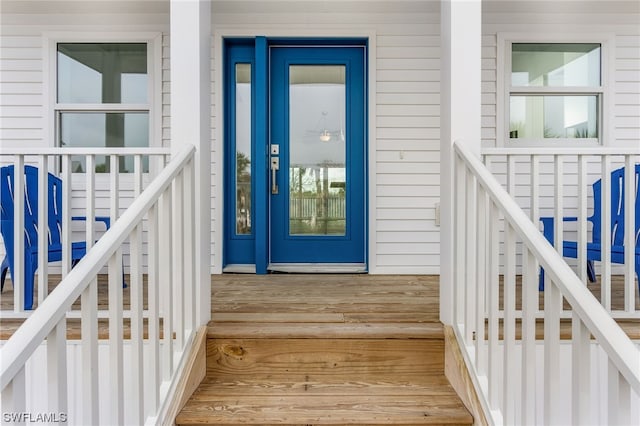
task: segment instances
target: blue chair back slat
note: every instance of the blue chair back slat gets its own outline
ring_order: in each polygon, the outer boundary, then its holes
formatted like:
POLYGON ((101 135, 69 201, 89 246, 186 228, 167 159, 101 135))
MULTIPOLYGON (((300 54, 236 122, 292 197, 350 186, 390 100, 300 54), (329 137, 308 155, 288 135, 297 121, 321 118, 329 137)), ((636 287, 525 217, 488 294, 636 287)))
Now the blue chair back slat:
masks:
MULTIPOLYGON (((25 202, 24 211, 25 247, 37 246, 38 230, 38 168, 25 164, 25 202)), ((13 250, 14 194, 14 166, 8 166, 0 169, 0 180, 1 203, 2 235, 5 242, 12 249, 7 251, 12 254, 13 250)), ((48 235, 49 245, 60 244, 61 239, 62 207, 62 181, 57 177, 48 173, 48 235)))
MULTIPOLYGON (((624 220, 625 214, 625 210, 624 196, 625 192, 624 175, 624 167, 611 172, 611 210, 612 246, 624 246, 625 225, 624 220)), ((595 243, 601 243, 601 219, 602 215, 601 196, 601 188, 602 182, 599 180, 593 184, 594 202, 593 227, 593 234, 592 238, 595 243)), ((635 186, 636 190, 635 199, 635 238, 636 246, 640 245, 640 187, 639 183, 640 177, 640 164, 636 164, 635 169, 635 186)))

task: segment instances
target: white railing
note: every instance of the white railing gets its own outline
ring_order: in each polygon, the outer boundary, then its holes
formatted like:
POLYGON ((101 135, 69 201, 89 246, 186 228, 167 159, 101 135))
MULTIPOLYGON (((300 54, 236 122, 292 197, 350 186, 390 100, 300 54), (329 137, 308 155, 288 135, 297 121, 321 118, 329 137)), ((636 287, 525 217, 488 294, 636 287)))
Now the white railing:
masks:
MULTIPOLYGON (((22 170, 25 165, 36 166, 38 177, 37 199, 34 195, 27 198, 38 200, 33 204, 14 203, 13 217, 18 219, 13 223, 13 270, 6 276, 5 289, 10 281, 13 289, 13 302, 11 311, 7 310, 7 303, 0 313, 0 318, 26 318, 31 314, 31 307, 25 308, 25 282, 28 277, 35 283, 32 271, 25 271, 25 232, 25 209, 37 209, 37 229, 48 229, 50 232, 37 232, 37 241, 29 242, 37 247, 37 287, 34 283, 33 306, 40 304, 47 295, 51 268, 47 260, 48 248, 52 233, 48 226, 52 213, 47 210, 55 194, 47 190, 48 172, 61 179, 62 184, 61 205, 54 207, 70 213, 53 215, 62 218, 57 234, 62 245, 61 263, 54 266, 54 271, 64 277, 72 268, 71 246, 73 242, 86 241, 87 250, 93 245, 96 238, 105 232, 105 223, 114 223, 125 208, 141 190, 156 170, 162 170, 171 151, 167 148, 23 148, 18 149, 3 149, 0 153, 0 166, 13 165, 15 170, 22 170), (71 220, 81 216, 92 218, 100 217, 102 221, 87 220, 81 221, 71 220), (97 159, 101 159, 103 164, 98 164, 97 159)), ((27 187, 24 179, 14 179, 13 185, 14 199, 33 189, 27 187)), ((8 248, 0 244, 0 256, 4 257, 8 248)))
MULTIPOLYGON (((137 424, 162 422, 168 407, 168 398, 175 389, 177 374, 184 362, 185 349, 191 343, 197 327, 193 256, 194 252, 194 147, 189 145, 179 152, 142 192, 142 158, 135 154, 134 201, 104 235, 94 244, 93 231, 87 224, 86 244, 93 247, 39 305, 1 349, 0 384, 3 412, 18 416, 22 413, 62 413, 69 424, 137 424), (104 267, 108 268, 108 341, 98 340, 98 292, 97 275, 104 267), (129 242, 131 262, 129 277, 126 284, 130 297, 129 325, 130 336, 124 335, 123 282, 121 246, 129 242), (80 320, 81 337, 77 354, 70 349, 67 337, 67 317, 72 306, 79 299, 81 303, 80 320), (147 284, 145 289, 143 275, 143 229, 148 236, 147 265, 147 284), (46 365, 45 374, 37 374, 38 365, 28 365, 35 356, 46 365), (30 395, 37 391, 46 393, 35 399, 30 395), (75 382, 67 382, 70 375, 75 382)), ((118 179, 111 179, 112 206, 117 212, 118 179)), ((63 172, 68 181, 70 172, 64 152, 63 157, 63 172)), ((93 202, 88 202, 87 217, 93 217, 93 202)), ((112 170, 118 162, 112 159, 112 170)), ((88 189, 93 185, 88 177, 88 189)))
MULTIPOLYGON (((535 148, 526 150, 511 148, 485 148, 482 153, 486 167, 503 185, 529 217, 534 224, 540 224, 542 232, 544 223, 553 225, 547 231, 559 252, 559 241, 575 242, 575 259, 564 258, 572 265, 583 282, 590 285, 604 307, 616 318, 640 318, 640 295, 637 278, 636 261, 640 240, 634 214, 624 214, 624 224, 612 226, 612 211, 634 212, 639 202, 636 198, 638 181, 634 170, 640 162, 640 146, 625 148, 535 148), (593 262, 596 282, 592 283, 588 280, 587 261, 588 243, 595 240, 611 242, 615 233, 624 235, 624 246, 636 248, 624 251, 624 263, 617 262, 612 264, 611 244, 601 244, 601 261, 593 262), (624 198, 612 199, 612 183, 617 186, 623 182, 612 182, 612 171, 624 168, 624 198), (593 223, 587 219, 593 215, 596 202, 600 208, 600 235, 593 235, 593 223), (601 196, 599 200, 594 199, 593 183, 600 180, 601 196), (614 303, 621 299, 613 297, 613 292, 624 295, 622 303, 614 303), (572 220, 562 220, 565 216, 572 220)), ((563 316, 568 317, 569 313, 564 311, 563 316)))
MULTIPOLYGON (((479 159, 457 141, 454 145, 455 188, 454 228, 455 232, 453 314, 455 331, 484 409, 492 424, 636 424, 639 416, 636 406, 640 392, 640 351, 542 234, 539 229, 479 159), (547 273, 543 304, 538 289, 539 266, 547 273), (563 312, 570 314, 570 326, 563 320, 563 312), (602 369, 594 368, 601 361, 605 364, 602 369), (570 309, 563 311, 563 299, 570 309)), ((534 198, 538 197, 535 170, 532 175, 534 198)), ((533 218, 537 219, 537 206, 533 200, 533 218)), ((556 209, 556 221, 562 217, 562 209, 556 209)), ((560 194, 553 201, 561 202, 560 194)), ((512 178, 507 186, 512 189, 512 178)))

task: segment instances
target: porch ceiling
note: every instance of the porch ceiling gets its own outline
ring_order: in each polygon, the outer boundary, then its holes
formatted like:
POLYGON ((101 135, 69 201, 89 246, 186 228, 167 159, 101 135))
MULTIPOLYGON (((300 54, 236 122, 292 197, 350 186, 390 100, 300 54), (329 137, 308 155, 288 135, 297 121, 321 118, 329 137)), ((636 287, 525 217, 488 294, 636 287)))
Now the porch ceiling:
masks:
MULTIPOLYGON (((213 13, 337 13, 358 12, 363 11, 363 3, 367 3, 366 11, 370 13, 383 13, 406 12, 422 13, 438 11, 440 0, 326 0, 322 1, 312 0, 277 0, 273 1, 247 0, 212 0, 213 13)), ((7 0, 2 2, 2 14, 65 14, 102 13, 106 14, 127 13, 161 13, 168 14, 170 10, 170 0, 13 0, 7 0)))
POLYGON ((169 14, 169 0, 133 0, 129 1, 119 0, 2 0, 2 14, 108 14, 131 13, 162 14, 169 14))
MULTIPOLYGON (((271 1, 248 0, 212 0, 213 13, 324 13, 336 13, 361 12, 366 2, 366 13, 437 13, 440 8, 440 0, 278 0, 271 1)), ((2 0, 2 14, 85 14, 89 13, 102 14, 135 13, 158 14, 170 14, 170 0, 2 0)), ((633 0, 599 0, 593 1, 571 0, 551 1, 529 0, 483 0, 482 5, 483 12, 488 13, 538 12, 551 8, 558 13, 613 13, 617 12, 630 13, 640 13, 640 2, 633 0)))

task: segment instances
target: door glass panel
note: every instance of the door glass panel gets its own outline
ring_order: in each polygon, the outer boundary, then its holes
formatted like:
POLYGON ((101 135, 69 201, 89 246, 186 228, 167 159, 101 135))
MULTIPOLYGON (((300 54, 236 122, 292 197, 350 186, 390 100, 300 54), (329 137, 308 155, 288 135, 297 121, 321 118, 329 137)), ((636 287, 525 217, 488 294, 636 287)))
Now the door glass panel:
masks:
POLYGON ((252 191, 251 184, 251 64, 247 63, 240 63, 236 65, 236 82, 235 86, 236 92, 236 115, 235 132, 236 138, 235 142, 236 146, 236 233, 239 235, 251 235, 251 195, 252 191))
POLYGON ((346 225, 346 154, 345 107, 346 103, 345 88, 345 65, 290 65, 289 70, 289 86, 290 108, 289 131, 289 235, 345 235, 346 225))

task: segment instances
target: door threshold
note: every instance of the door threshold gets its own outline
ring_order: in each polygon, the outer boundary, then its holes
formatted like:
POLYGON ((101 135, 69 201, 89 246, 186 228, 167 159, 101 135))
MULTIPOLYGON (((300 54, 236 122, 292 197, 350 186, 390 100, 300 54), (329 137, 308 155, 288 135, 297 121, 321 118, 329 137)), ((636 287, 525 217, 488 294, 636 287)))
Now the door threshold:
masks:
POLYGON ((365 273, 367 272, 367 266, 363 263, 270 263, 267 268, 270 271, 275 272, 298 273, 342 273, 346 274, 365 273))
POLYGON ((234 273, 255 274, 256 272, 256 268, 255 264, 230 264, 223 267, 222 273, 234 273))

